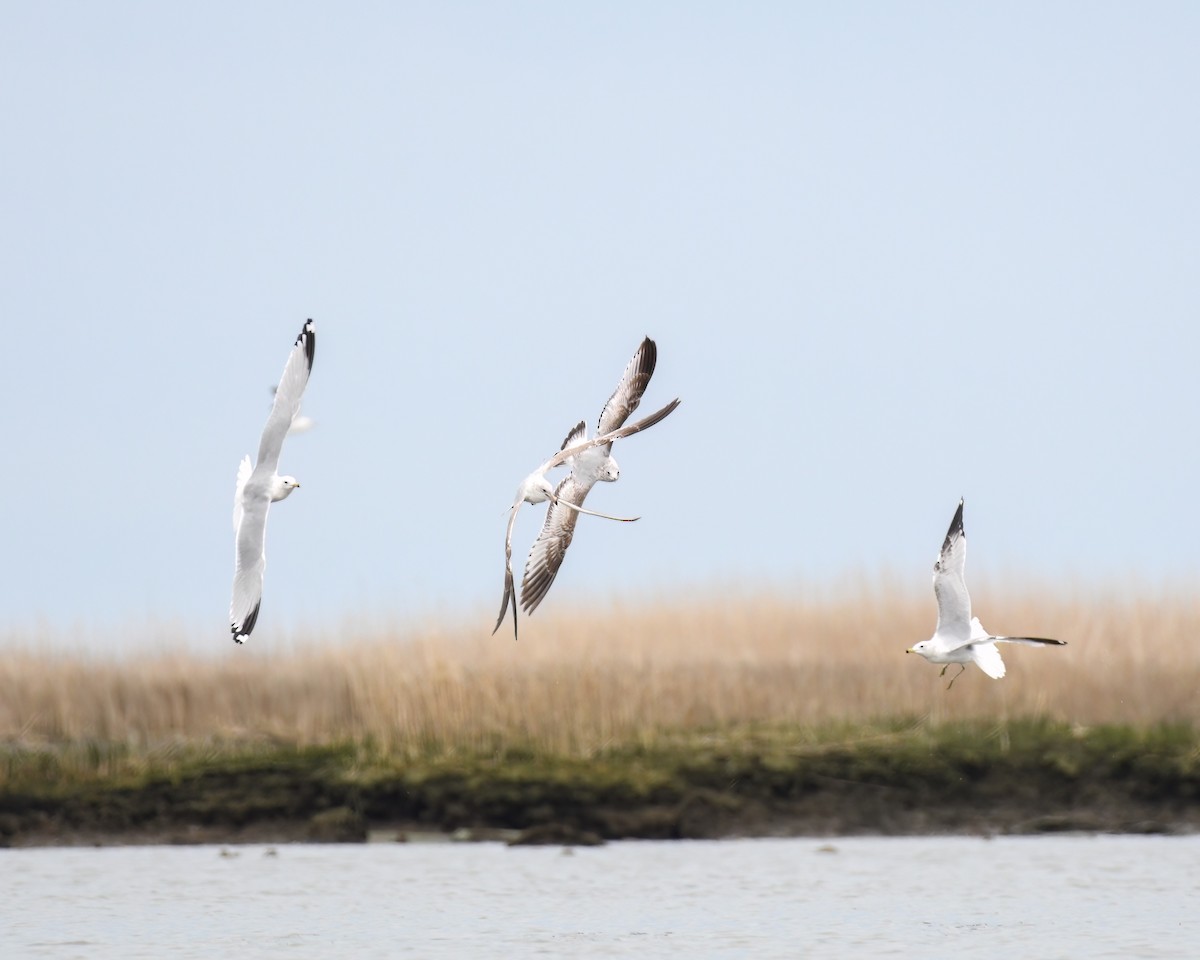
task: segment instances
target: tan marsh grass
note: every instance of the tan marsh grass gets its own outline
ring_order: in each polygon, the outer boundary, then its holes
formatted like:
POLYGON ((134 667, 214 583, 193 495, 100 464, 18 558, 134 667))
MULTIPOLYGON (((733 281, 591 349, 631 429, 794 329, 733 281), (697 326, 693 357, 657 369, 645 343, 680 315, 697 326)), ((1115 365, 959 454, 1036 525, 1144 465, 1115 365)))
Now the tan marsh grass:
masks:
POLYGON ((503 630, 492 637, 486 614, 466 624, 405 630, 365 629, 356 637, 304 643, 282 653, 260 644, 202 655, 167 651, 111 657, 10 646, 0 664, 0 737, 17 744, 101 742, 156 748, 179 744, 269 741, 309 745, 368 740, 391 749, 446 752, 530 746, 584 756, 613 744, 646 743, 674 734, 755 725, 810 725, 910 717, 935 723, 960 719, 1040 716, 1084 724, 1200 721, 1200 601, 1182 592, 1141 600, 1096 594, 1062 597, 1031 590, 988 588, 977 611, 989 627, 1067 639, 1065 649, 1003 648, 1009 676, 994 682, 973 667, 948 691, 936 668, 903 650, 933 631, 932 598, 911 599, 884 584, 793 600, 774 594, 593 605, 577 616, 566 601, 523 622, 519 643, 503 630))

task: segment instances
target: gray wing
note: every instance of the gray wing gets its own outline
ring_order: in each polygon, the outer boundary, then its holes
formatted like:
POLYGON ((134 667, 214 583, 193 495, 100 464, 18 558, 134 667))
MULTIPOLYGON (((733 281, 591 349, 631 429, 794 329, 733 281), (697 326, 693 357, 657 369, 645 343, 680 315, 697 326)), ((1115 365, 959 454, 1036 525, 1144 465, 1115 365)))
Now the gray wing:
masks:
POLYGON ((657 355, 655 343, 647 336, 635 352, 614 392, 604 406, 599 417, 597 433, 603 435, 621 427, 629 416, 637 407, 647 387, 655 368, 657 355))
POLYGON ((540 468, 544 472, 561 465, 569 459, 585 450, 596 446, 611 445, 614 441, 634 434, 656 424, 667 417, 682 402, 676 398, 654 413, 630 425, 616 429, 589 439, 580 439, 582 423, 571 432, 564 441, 563 447, 540 468))
POLYGON ((581 443, 585 440, 586 428, 585 422, 580 420, 565 437, 560 447, 560 452, 581 443))
POLYGON ((964 580, 966 542, 963 524, 963 502, 961 499, 934 567, 933 584, 938 606, 937 633, 949 638, 960 638, 966 644, 971 634, 971 613, 970 598, 964 580))
MULTIPOLYGON (((572 539, 579 513, 564 506, 551 503, 541 531, 531 550, 525 567, 521 590, 521 604, 527 614, 532 614, 547 594, 559 570, 572 539)), ((557 498, 581 506, 591 487, 580 484, 573 474, 564 478, 555 490, 557 498)))
MULTIPOLYGON (((541 531, 530 552, 524 572, 521 591, 521 604, 527 614, 531 614, 549 591, 572 540, 579 513, 565 506, 551 504, 541 531)), ((677 397, 659 410, 635 423, 565 448, 547 463, 547 468, 559 465, 567 459, 590 447, 605 444, 640 431, 663 420, 681 403, 677 397)), ((563 479, 556 489, 556 498, 581 507, 592 485, 582 482, 573 472, 563 479)))
POLYGON ((266 495, 243 501, 241 514, 236 533, 235 554, 235 571, 230 612, 231 632, 236 643, 243 643, 255 626, 261 603, 265 565, 265 530, 270 501, 266 495))
POLYGON ((315 325, 310 318, 303 327, 291 351, 275 394, 275 398, 261 437, 255 472, 270 477, 276 473, 283 442, 300 408, 303 394, 309 378, 315 353, 315 325))
POLYGON ((511 510, 506 532, 505 551, 506 555, 504 589, 501 608, 494 628, 492 633, 495 634, 505 617, 510 601, 513 606, 514 632, 514 640, 518 639, 517 632, 517 605, 511 559, 512 555, 512 536, 515 524, 515 519, 523 501, 519 495, 511 510))

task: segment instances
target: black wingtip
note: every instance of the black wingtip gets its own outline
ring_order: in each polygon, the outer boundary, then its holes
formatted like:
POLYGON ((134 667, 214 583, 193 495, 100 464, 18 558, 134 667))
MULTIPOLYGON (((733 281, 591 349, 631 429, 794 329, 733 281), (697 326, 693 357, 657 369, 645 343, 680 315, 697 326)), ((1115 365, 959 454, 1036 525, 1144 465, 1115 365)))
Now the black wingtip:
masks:
MULTIPOLYGON (((959 537, 965 538, 965 531, 963 527, 963 502, 961 498, 944 540, 941 550, 942 557, 950 549, 955 540, 959 537)), ((941 560, 939 556, 938 564, 940 565, 941 560)))
POLYGON ((647 335, 640 345, 639 350, 642 354, 642 362, 639 368, 639 372, 644 374, 648 378, 652 375, 656 367, 657 355, 656 343, 647 335))
POLYGON ((965 536, 965 530, 963 524, 964 499, 960 498, 960 500, 948 531, 947 535, 947 539, 951 538, 956 532, 965 536))
POLYGON ((244 643, 254 629, 261 606, 261 600, 255 606, 251 612, 240 626, 237 623, 231 624, 231 631, 234 641, 239 645, 244 643))
POLYGON ((305 323, 296 341, 296 345, 300 345, 303 342, 305 346, 305 352, 308 368, 311 373, 315 355, 315 323, 310 317, 305 323))

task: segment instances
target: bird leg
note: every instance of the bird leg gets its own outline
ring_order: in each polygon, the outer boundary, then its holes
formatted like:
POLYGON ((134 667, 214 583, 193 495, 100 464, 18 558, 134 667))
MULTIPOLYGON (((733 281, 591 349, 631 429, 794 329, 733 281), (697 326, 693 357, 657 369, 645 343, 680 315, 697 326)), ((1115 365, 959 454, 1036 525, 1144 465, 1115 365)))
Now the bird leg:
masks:
MULTIPOLYGON (((964 664, 960 664, 960 672, 954 676, 947 687, 948 691, 953 685, 953 684, 964 671, 965 673, 966 665, 964 664)), ((946 668, 944 666, 942 673, 944 674, 946 668)))

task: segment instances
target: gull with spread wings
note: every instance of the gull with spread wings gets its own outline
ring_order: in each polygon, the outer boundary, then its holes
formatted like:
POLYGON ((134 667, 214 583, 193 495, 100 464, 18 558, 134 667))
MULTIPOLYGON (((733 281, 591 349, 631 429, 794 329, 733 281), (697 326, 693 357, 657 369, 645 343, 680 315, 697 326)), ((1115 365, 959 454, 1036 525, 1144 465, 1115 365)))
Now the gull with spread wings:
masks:
MULTIPOLYGON (((506 531, 505 552, 505 579, 502 606, 493 631, 493 636, 505 618, 510 601, 513 607, 514 639, 517 639, 517 607, 511 561, 513 531, 517 514, 522 503, 536 504, 548 501, 553 505, 563 507, 573 517, 580 513, 621 522, 633 522, 641 518, 615 517, 586 509, 575 503, 563 501, 545 476, 551 469, 565 464, 569 465, 581 455, 601 445, 611 445, 614 441, 641 431, 661 421, 679 405, 680 401, 676 398, 659 411, 633 424, 590 439, 584 439, 585 424, 582 420, 564 440, 560 450, 525 478, 519 488, 511 508, 506 531)), ((613 460, 614 480, 616 468, 613 460)))
POLYGON ((243 644, 253 630, 260 610, 265 566, 265 527, 270 504, 284 499, 301 484, 292 476, 278 476, 277 468, 284 440, 296 419, 311 370, 315 353, 315 326, 311 318, 305 324, 295 342, 284 369, 260 442, 257 462, 252 468, 249 454, 242 461, 238 468, 233 518, 235 534, 235 572, 230 613, 231 632, 236 643, 243 644))
POLYGON ((655 342, 647 337, 640 344, 613 393, 602 409, 597 426, 597 437, 585 440, 585 425, 581 422, 566 438, 564 449, 573 451, 569 459, 570 473, 557 485, 541 531, 531 550, 525 567, 521 589, 521 607, 531 615, 547 594, 560 568, 573 536, 579 508, 596 482, 613 482, 619 478, 619 466, 611 455, 612 441, 627 432, 636 432, 661 420, 679 404, 678 398, 656 413, 627 428, 622 425, 638 406, 655 369, 657 354, 655 342))
POLYGON ((934 567, 933 584, 938 606, 938 621, 933 638, 918 643, 905 652, 918 654, 930 662, 944 664, 940 675, 944 676, 949 664, 960 664, 960 671, 949 681, 948 690, 972 661, 986 674, 995 679, 1004 678, 1006 670, 996 643, 1012 643, 1033 646, 1066 645, 1064 641, 1032 637, 991 636, 982 626, 979 619, 971 617, 971 603, 964 579, 966 540, 963 525, 963 503, 961 499, 934 567))

